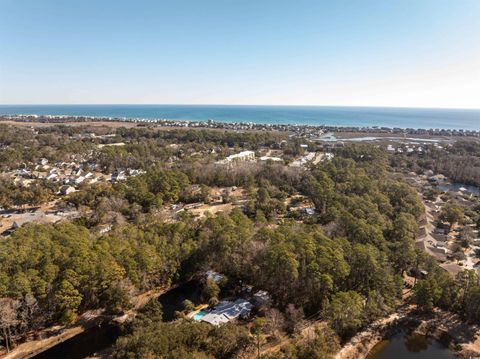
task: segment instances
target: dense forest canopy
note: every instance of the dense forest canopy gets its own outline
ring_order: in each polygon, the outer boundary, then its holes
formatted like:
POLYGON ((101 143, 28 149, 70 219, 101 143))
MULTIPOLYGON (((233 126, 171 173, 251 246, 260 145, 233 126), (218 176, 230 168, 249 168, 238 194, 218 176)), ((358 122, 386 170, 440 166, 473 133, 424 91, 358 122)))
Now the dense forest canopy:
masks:
MULTIPOLYGON (((329 326, 317 331, 311 342, 291 346, 284 354, 286 358, 330 357, 338 347, 340 341, 351 336, 372 321, 393 311, 400 301, 406 272, 422 269, 429 274, 415 286, 413 299, 426 312, 437 306, 457 312, 468 321, 480 323, 480 281, 473 271, 462 272, 454 280, 430 257, 414 248, 424 207, 416 190, 409 186, 393 169, 421 170, 430 167, 440 172, 453 173, 460 180, 466 176, 474 182, 479 146, 459 142, 445 153, 431 154, 428 158, 392 157, 379 147, 368 145, 352 145, 336 148, 334 159, 311 164, 301 169, 273 163, 245 163, 234 166, 218 166, 213 162, 228 153, 231 147, 239 149, 281 148, 292 157, 303 152, 297 139, 281 145, 285 137, 281 134, 185 130, 156 131, 120 128, 107 141, 126 143, 120 147, 98 147, 97 139, 76 138, 86 129, 60 126, 39 129, 36 134, 26 128, 16 132, 3 125, 1 133, 0 167, 11 170, 44 157, 52 161, 61 161, 82 155, 105 171, 129 167, 145 171, 122 182, 79 185, 79 190, 63 198, 64 204, 78 209, 81 214, 78 218, 56 224, 29 224, 0 239, 0 297, 2 301, 1 326, 10 328, 19 338, 31 330, 58 323, 73 324, 80 313, 101 307, 108 313, 121 313, 131 307, 131 298, 145 291, 182 282, 210 268, 228 277, 226 286, 241 282, 269 292, 272 299, 271 307, 265 315, 266 323, 254 322, 247 327, 230 324, 219 328, 184 320, 166 323, 161 320, 162 308, 152 301, 125 330, 126 336, 117 342, 115 357, 229 358, 249 348, 262 331, 280 329, 290 334, 297 330, 297 323, 304 317, 320 319, 329 326), (168 218, 164 212, 179 203, 208 202, 211 188, 240 186, 247 199, 227 213, 220 212, 196 218, 187 211, 168 218), (314 215, 302 217, 288 210, 295 196, 315 207, 314 215), (471 161, 463 172, 452 167, 461 165, 462 161, 471 161), (190 154, 201 151, 202 155, 195 159, 190 154)), ((35 181, 28 187, 18 187, 8 178, 0 178, 0 205, 6 208, 44 203, 56 197, 58 186, 48 181, 35 181)), ((221 293, 218 288, 210 288, 214 299, 221 293)), ((97 135, 108 134, 107 129, 95 129, 97 135)), ((225 194, 222 203, 233 203, 225 194)))
MULTIPOLYGON (((96 238, 80 223, 63 223, 55 226, 33 225, 24 227, 0 242, 2 259, 0 295, 22 301, 28 294, 34 297, 46 319, 71 319, 74 313, 99 306, 121 307, 130 291, 138 291, 170 283, 184 264, 191 266, 190 271, 211 267, 233 278, 243 279, 257 287, 267 289, 281 308, 291 303, 310 311, 319 311, 333 293, 355 290, 366 298, 373 293, 380 296, 386 307, 393 305, 401 283, 397 277, 413 260, 412 238, 415 230, 415 218, 422 211, 416 195, 406 184, 389 179, 385 170, 368 175, 369 162, 356 163, 351 159, 339 157, 327 165, 317 166, 301 180, 292 182, 299 191, 311 197, 320 214, 319 221, 330 228, 326 232, 320 224, 306 225, 288 221, 275 226, 256 220, 262 210, 268 212, 267 202, 273 201, 268 192, 262 195, 262 188, 277 187, 257 173, 260 189, 252 200, 254 208, 249 218, 236 208, 230 215, 223 214, 200 221, 184 220, 176 224, 162 223, 146 217, 142 222, 119 225, 110 233, 96 238)), ((94 195, 92 204, 86 196, 93 194, 90 190, 76 194, 72 200, 96 206, 101 197, 122 198, 148 212, 165 202, 176 203, 190 180, 180 171, 152 169, 145 174, 94 195)))

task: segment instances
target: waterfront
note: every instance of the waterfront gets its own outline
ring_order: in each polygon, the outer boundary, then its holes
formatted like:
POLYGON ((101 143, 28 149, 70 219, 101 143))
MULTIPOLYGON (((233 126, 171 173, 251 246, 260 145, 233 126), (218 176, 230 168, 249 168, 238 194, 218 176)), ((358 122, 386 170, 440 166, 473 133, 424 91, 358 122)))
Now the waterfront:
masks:
MULTIPOLYGON (((117 324, 104 323, 82 333, 47 350, 35 356, 34 359, 61 359, 65 358, 80 359, 87 358, 97 353, 107 350, 113 346, 118 338, 121 334, 121 327, 117 324)), ((163 311, 163 321, 171 321, 175 319, 175 312, 182 310, 182 304, 183 300, 188 299, 196 303, 199 298, 199 281, 192 280, 179 286, 173 288, 161 295, 158 299, 162 305, 163 311)))
POLYGON ((471 194, 475 195, 480 196, 480 188, 472 185, 469 185, 461 183, 454 183, 450 184, 446 183, 448 184, 440 184, 435 187, 436 188, 442 191, 446 191, 446 192, 450 191, 455 192, 462 192, 467 194, 471 194))
POLYGON ((366 359, 454 359, 455 356, 444 344, 437 340, 423 335, 412 333, 408 333, 404 331, 400 331, 392 336, 388 339, 382 341, 376 345, 368 355, 366 359))
POLYGON ((341 107, 319 106, 238 106, 216 105, 0 105, 0 115, 28 114, 45 115, 85 116, 134 119, 163 119, 185 121, 207 121, 211 119, 217 122, 250 122, 260 124, 285 125, 290 124, 320 126, 386 127, 391 128, 451 129, 480 130, 480 110, 444 109, 395 108, 373 107, 341 107))
POLYGON ((88 330, 66 341, 62 342, 47 350, 33 357, 36 359, 61 359, 65 358, 74 359, 81 359, 89 357, 94 354, 112 346, 120 335, 121 334, 121 330, 119 326, 115 324, 110 324, 104 323, 88 330))

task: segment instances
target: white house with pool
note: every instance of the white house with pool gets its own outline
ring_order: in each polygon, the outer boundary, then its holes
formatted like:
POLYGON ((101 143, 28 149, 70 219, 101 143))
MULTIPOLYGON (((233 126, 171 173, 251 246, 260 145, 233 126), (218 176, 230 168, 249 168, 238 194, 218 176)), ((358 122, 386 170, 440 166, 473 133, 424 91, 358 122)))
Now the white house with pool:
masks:
POLYGON ((253 306, 250 302, 244 299, 240 298, 233 302, 229 301, 221 301, 215 308, 210 311, 202 310, 195 314, 193 317, 194 320, 208 323, 217 326, 227 323, 235 319, 244 318, 248 316, 252 310, 253 306))

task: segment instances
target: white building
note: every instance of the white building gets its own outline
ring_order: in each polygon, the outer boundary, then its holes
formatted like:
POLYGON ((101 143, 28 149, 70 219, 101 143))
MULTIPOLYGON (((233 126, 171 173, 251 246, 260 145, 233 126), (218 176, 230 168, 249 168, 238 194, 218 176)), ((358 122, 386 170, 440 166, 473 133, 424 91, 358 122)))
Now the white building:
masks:
POLYGON ((67 195, 71 193, 75 192, 75 188, 71 186, 65 185, 60 188, 60 193, 63 195, 67 195))
POLYGON ((324 155, 324 159, 328 160, 329 161, 333 159, 335 155, 333 153, 329 152, 325 152, 324 155))
POLYGON ((255 152, 253 151, 242 151, 242 152, 228 156, 227 158, 221 161, 217 162, 219 164, 226 164, 230 163, 239 162, 251 161, 255 160, 255 152))
POLYGON ((226 159, 228 162, 241 161, 255 160, 255 155, 254 151, 242 151, 242 152, 228 156, 226 159))
POLYGON ((278 162, 282 162, 283 160, 281 158, 277 157, 265 156, 263 156, 259 158, 260 161, 265 162, 269 161, 278 162))
POLYGON ((83 176, 79 176, 81 177, 76 178, 74 182, 75 182, 76 185, 78 185, 84 182, 85 181, 85 177, 83 176))
POLYGON ((52 173, 50 174, 45 178, 48 180, 54 181, 58 179, 58 175, 56 173, 52 173))
POLYGON ((112 182, 119 181, 121 181, 126 180, 126 176, 125 171, 119 171, 119 172, 112 174, 111 179, 112 182))
POLYGON ((201 318, 201 321, 217 326, 227 323, 232 320, 244 317, 248 315, 251 311, 253 307, 251 303, 246 300, 240 298, 234 302, 224 301, 220 302, 213 310, 201 318))

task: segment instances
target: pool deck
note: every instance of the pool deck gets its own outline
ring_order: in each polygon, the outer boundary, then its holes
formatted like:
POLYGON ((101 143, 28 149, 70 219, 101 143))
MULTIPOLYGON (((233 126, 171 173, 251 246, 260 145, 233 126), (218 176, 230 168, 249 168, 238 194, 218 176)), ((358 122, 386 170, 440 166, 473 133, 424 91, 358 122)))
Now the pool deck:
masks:
POLYGON ((195 310, 187 314, 187 318, 193 319, 195 315, 199 313, 202 310, 206 308, 208 308, 208 304, 199 304, 195 309, 195 310))

